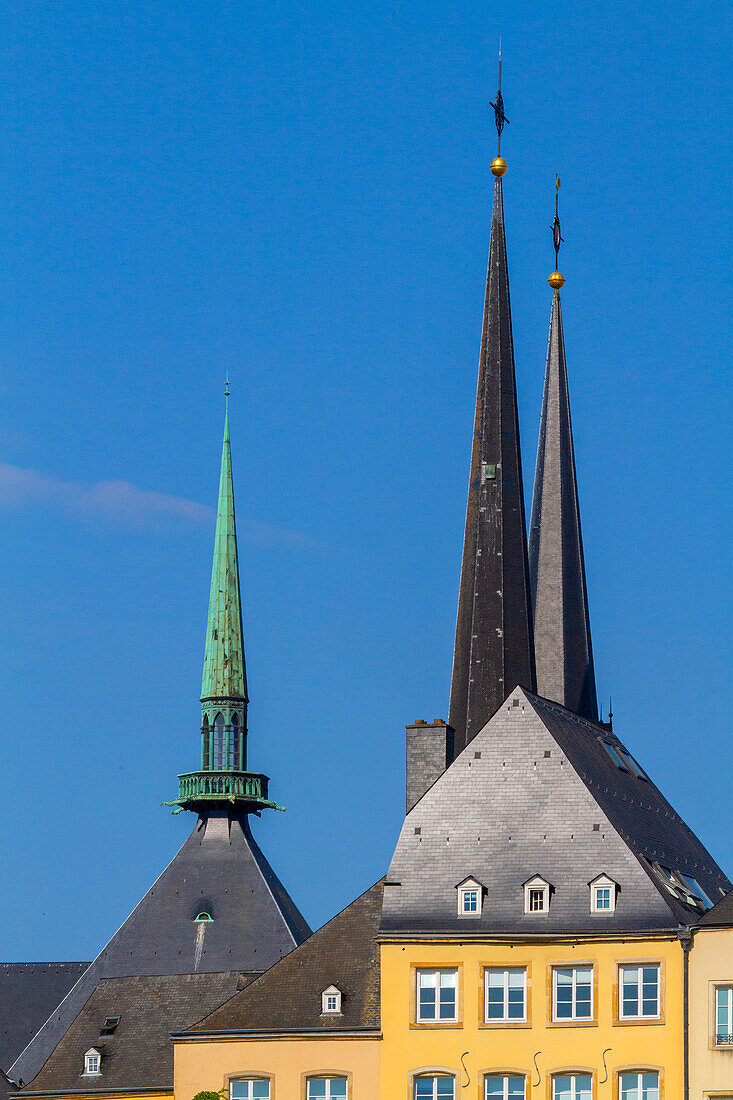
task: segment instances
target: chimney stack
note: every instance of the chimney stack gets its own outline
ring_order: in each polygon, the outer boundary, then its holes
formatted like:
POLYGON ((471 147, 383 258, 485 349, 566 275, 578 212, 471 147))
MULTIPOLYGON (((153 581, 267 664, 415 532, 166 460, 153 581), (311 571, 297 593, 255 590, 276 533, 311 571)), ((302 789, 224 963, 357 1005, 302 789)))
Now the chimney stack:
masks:
POLYGON ((416 719, 414 723, 406 726, 406 813, 410 812, 413 807, 453 760, 454 740, 454 729, 441 719, 435 719, 431 724, 423 719, 416 719))

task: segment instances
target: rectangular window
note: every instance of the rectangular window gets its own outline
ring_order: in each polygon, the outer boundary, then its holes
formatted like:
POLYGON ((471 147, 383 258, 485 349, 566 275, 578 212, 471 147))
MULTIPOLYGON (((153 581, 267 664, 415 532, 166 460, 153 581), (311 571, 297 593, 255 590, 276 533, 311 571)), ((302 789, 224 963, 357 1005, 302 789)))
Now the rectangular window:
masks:
POLYGON ((485 1080, 485 1100, 525 1100, 526 1093, 525 1088, 525 1077, 518 1075, 486 1075, 485 1080))
POLYGON ((699 899, 703 904, 708 909, 713 907, 713 902, 694 877, 678 872, 677 876, 681 882, 695 898, 699 899))
POLYGON ((544 910, 545 906, 545 890, 541 888, 532 888, 529 892, 529 908, 530 912, 540 912, 544 910))
POLYGON ((660 1014, 659 981, 660 967, 656 964, 635 966, 623 966, 619 968, 619 1019, 658 1018, 660 1014))
POLYGON ((601 739, 601 743, 609 756, 613 762, 620 770, 628 772, 628 768, 626 763, 619 753, 614 745, 603 739, 601 739))
POLYGON ((729 1047, 733 1046, 733 986, 720 986, 715 989, 715 1039, 716 1045, 729 1047))
POLYGON ((485 1022, 526 1022, 526 968, 487 968, 484 973, 485 991, 485 1022))
POLYGON ((611 888, 607 886, 595 887, 595 907, 596 911, 611 911, 611 888))
POLYGON ((474 889, 467 889, 462 891, 462 909, 463 913, 470 914, 478 912, 478 891, 474 889))
POLYGON ((454 1084, 454 1077, 442 1075, 440 1076, 422 1076, 414 1079, 414 1100, 454 1100, 455 1093, 454 1084))
POLYGON ((417 973, 417 1022, 451 1022, 457 1020, 457 1005, 458 971, 454 969, 440 969, 436 970, 420 969, 417 973))
POLYGON ((620 1100, 659 1100, 659 1076, 657 1072, 645 1071, 633 1071, 620 1074, 620 1100))
POLYGON ((270 1100, 270 1085, 269 1080, 258 1078, 249 1078, 245 1079, 234 1079, 230 1080, 230 1100, 270 1100))
POLYGON ((592 1100, 592 1079, 590 1074, 564 1074, 554 1076, 552 1080, 553 1084, 552 1094, 553 1100, 592 1100))
POLYGON ((345 1077, 312 1077, 307 1079, 307 1100, 347 1100, 347 1081, 345 1077))
POLYGON ((592 1014, 593 970, 590 965, 582 967, 561 967, 553 968, 553 997, 555 1021, 576 1021, 591 1020, 592 1014))

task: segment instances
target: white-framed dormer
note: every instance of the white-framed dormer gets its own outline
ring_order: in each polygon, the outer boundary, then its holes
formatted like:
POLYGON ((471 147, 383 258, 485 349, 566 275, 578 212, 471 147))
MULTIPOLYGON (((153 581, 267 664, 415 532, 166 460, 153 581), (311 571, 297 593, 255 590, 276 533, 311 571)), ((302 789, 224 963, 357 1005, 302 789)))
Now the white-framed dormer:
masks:
POLYGON ((336 1016, 342 1014, 342 993, 335 985, 331 985, 322 992, 322 1015, 336 1016))
POLYGON ((592 914, 604 915, 613 914, 615 910, 618 887, 617 883, 605 874, 601 874, 589 883, 590 897, 590 910, 592 914))
POLYGON ((97 1076, 101 1074, 101 1054, 96 1048, 91 1048, 84 1054, 84 1063, 83 1076, 97 1076))
POLYGON ((469 876, 456 885, 457 895, 457 912, 460 917, 472 918, 481 917, 484 887, 475 877, 469 876))
POLYGON ((524 912, 528 915, 537 915, 548 914, 550 905, 550 896, 553 888, 551 883, 538 874, 523 883, 524 899, 524 912))

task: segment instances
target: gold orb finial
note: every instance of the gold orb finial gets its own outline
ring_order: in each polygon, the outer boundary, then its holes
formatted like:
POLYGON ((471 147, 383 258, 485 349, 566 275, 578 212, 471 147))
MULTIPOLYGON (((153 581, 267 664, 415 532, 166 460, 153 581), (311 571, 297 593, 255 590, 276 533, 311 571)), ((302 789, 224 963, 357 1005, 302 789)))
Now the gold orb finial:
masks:
POLYGON ((491 172, 497 177, 503 176, 506 172, 508 167, 506 162, 502 157, 498 156, 491 162, 490 168, 491 172))
POLYGON ((551 287, 558 290, 564 285, 565 281, 564 276, 557 270, 549 275, 548 281, 551 287))

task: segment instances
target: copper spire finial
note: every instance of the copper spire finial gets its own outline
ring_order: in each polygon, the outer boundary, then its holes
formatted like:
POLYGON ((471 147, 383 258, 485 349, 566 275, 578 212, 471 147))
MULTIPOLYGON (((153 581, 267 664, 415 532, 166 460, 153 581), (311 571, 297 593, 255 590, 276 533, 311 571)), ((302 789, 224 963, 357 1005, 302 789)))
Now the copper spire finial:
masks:
POLYGON ((559 290, 564 284, 565 280, 563 276, 558 269, 559 261, 558 259, 560 246, 564 239, 561 234, 561 228, 559 216, 559 191, 561 184, 560 177, 556 173, 556 181, 555 185, 556 193, 556 207, 554 219, 551 227, 556 258, 555 270, 549 276, 548 281, 555 291, 559 290))

